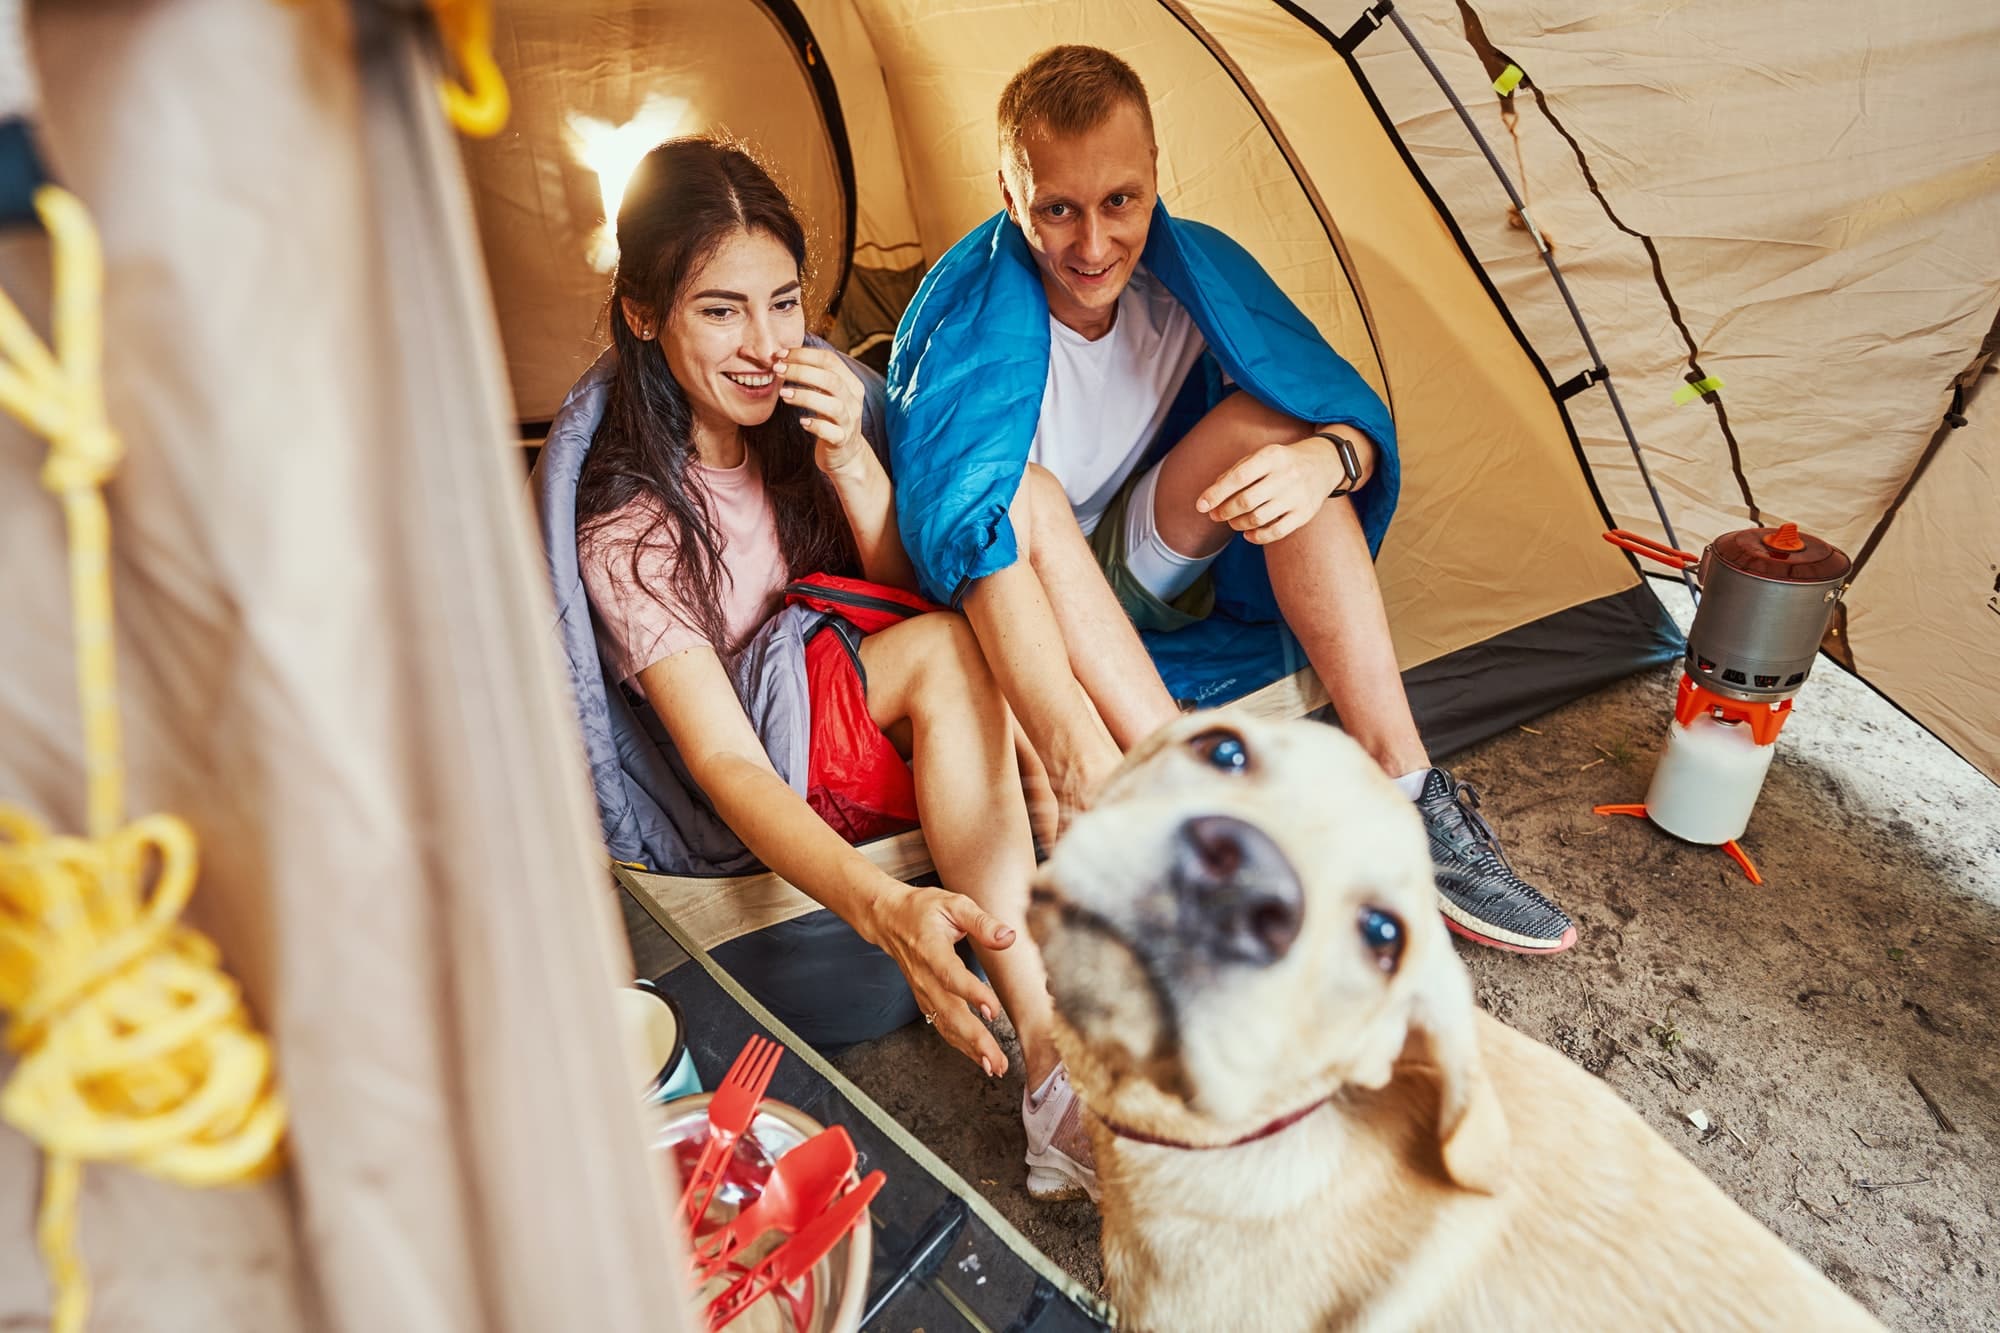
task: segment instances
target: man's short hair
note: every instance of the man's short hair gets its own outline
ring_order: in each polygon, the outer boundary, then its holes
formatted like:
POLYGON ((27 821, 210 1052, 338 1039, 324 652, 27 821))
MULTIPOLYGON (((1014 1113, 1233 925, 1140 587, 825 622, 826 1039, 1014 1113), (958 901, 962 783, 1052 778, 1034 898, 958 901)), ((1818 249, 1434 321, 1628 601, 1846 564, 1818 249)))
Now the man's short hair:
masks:
POLYGON ((1132 104, 1141 113, 1149 139, 1154 133, 1149 101, 1143 82, 1129 64, 1108 50, 1084 45, 1060 45, 1043 50, 1011 78, 1000 98, 997 113, 1002 169, 1026 163, 1021 141, 1033 135, 1069 136, 1086 132, 1102 124, 1122 102, 1132 104))

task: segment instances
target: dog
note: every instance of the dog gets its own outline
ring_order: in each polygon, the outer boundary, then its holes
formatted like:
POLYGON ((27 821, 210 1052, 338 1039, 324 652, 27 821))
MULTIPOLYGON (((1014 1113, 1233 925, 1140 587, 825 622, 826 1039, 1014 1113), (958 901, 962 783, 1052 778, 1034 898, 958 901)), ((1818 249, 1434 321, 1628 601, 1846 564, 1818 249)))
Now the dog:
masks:
POLYGON ((1440 920, 1420 815, 1355 743, 1330 726, 1210 712, 1181 718, 1139 747, 1055 847, 1033 886, 1028 924, 1046 959, 1062 1054, 1090 1115, 1099 1178, 1106 1291, 1126 1327, 1163 1333, 1228 1330, 1878 1329, 1870 1315, 1727 1198, 1596 1078, 1477 1010, 1468 976, 1440 920))

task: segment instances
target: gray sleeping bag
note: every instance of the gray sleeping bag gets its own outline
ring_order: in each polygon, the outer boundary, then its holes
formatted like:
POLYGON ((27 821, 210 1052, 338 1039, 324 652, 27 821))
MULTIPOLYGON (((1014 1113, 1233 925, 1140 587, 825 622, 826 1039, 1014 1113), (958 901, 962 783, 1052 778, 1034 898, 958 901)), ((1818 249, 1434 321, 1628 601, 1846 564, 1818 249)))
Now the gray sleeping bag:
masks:
MULTIPOLYGON (((611 676, 600 659, 592 616, 579 566, 575 502, 580 472, 604 413, 616 358, 608 348, 566 395, 530 478, 557 610, 557 624, 580 721, 606 845, 612 858, 674 875, 742 874, 760 867, 739 839, 725 826, 687 772, 658 718, 637 692, 611 676)), ((804 795, 810 717, 802 641, 819 614, 804 608, 787 608, 764 626, 729 667, 736 691, 779 776, 804 795)), ((862 430, 879 454, 885 452, 882 380, 871 369, 847 358, 867 390, 862 430)))

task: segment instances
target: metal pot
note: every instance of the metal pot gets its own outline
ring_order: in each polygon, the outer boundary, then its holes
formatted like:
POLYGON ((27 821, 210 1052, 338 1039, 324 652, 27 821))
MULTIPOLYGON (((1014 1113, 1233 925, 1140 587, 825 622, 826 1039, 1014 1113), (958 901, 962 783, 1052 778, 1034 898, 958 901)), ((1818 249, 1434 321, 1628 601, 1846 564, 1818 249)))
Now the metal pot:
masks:
POLYGON ((1606 534, 1616 545, 1682 570, 1695 565, 1701 597, 1687 640, 1686 670, 1696 683, 1723 697, 1752 702, 1774 702, 1794 695, 1808 676, 1851 569, 1851 560, 1829 543, 1788 523, 1779 527, 1742 529, 1717 537, 1698 557, 1622 531, 1606 534))

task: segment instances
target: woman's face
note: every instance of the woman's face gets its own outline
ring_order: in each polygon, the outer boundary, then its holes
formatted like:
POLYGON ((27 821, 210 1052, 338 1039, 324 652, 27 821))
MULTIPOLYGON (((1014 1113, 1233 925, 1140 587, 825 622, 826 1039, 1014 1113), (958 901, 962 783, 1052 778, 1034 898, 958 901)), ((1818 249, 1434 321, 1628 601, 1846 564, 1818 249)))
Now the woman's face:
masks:
POLYGON ((671 373, 687 395, 699 425, 711 430, 759 425, 769 420, 779 402, 780 380, 772 368, 782 354, 803 344, 806 333, 799 266, 783 244, 766 232, 738 230, 693 271, 659 330, 659 339, 671 373))

